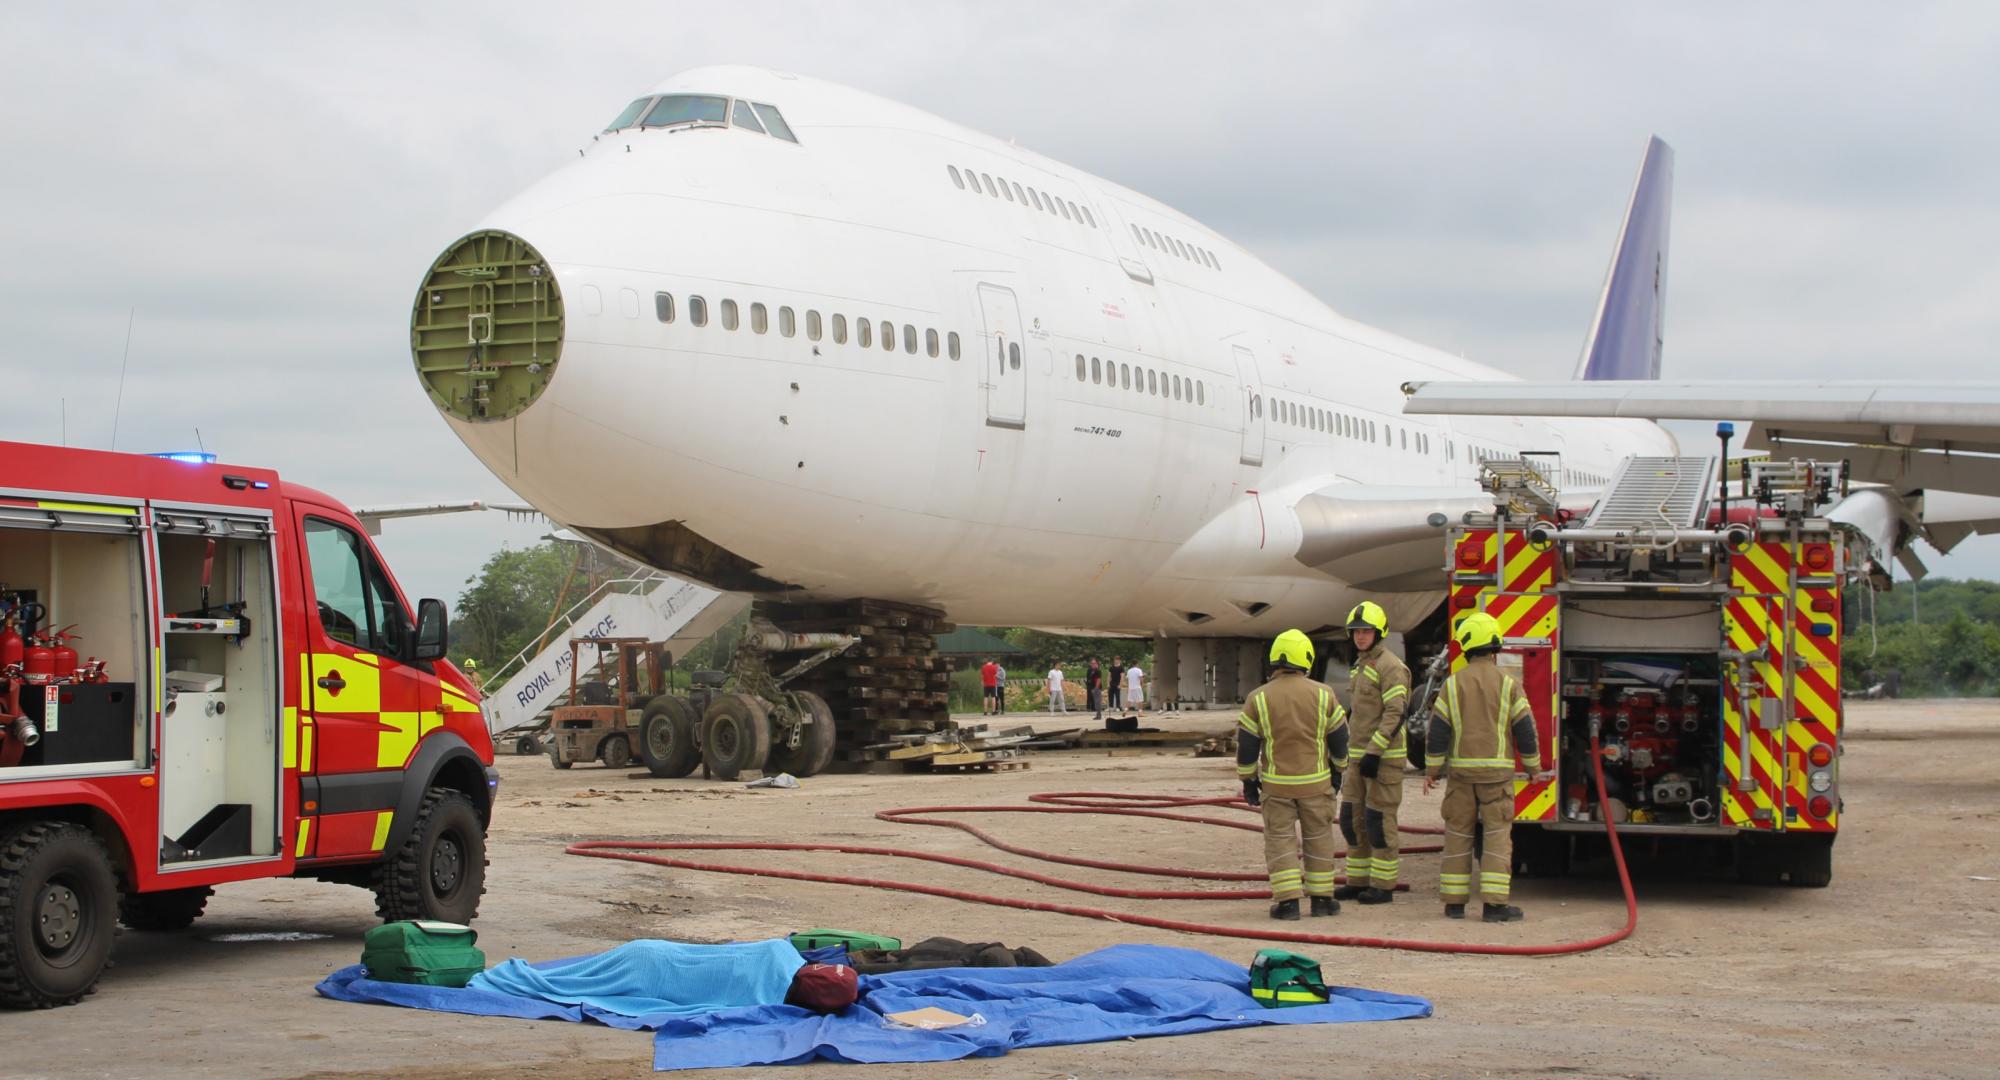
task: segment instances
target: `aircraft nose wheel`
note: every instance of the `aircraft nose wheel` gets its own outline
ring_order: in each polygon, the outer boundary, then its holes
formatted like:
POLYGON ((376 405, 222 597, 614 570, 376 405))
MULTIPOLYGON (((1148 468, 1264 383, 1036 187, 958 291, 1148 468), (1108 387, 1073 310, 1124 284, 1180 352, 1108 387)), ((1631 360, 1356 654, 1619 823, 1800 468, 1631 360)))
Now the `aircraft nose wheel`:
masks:
POLYGON ((75 942, 83 923, 83 910, 76 893, 66 885, 52 881, 41 890, 35 909, 39 945, 43 954, 52 958, 60 955, 75 942))

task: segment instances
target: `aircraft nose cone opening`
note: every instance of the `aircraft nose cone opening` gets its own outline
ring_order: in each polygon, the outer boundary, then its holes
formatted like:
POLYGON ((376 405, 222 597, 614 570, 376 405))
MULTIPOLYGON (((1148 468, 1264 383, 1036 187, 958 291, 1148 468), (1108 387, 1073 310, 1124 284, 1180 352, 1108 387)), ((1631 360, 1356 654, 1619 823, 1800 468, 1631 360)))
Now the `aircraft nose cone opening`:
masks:
POLYGON ((559 361, 564 332, 564 306, 552 268, 526 240, 505 231, 488 230, 471 233, 450 245, 431 265, 413 305, 410 345, 417 374, 437 407, 454 417, 475 422, 510 419, 526 409, 546 388, 559 361))

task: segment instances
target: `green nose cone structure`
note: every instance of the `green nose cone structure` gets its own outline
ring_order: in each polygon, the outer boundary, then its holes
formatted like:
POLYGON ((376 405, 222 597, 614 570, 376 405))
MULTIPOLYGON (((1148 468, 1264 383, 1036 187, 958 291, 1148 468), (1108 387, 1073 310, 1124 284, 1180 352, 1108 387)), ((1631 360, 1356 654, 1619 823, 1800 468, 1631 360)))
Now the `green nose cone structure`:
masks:
POLYGON ((472 233, 450 245, 430 267, 412 308, 411 345, 416 372, 435 404, 450 415, 472 422, 510 419, 529 406, 546 387, 559 361, 564 329, 564 306, 552 269, 531 244, 505 231, 491 230, 472 233))

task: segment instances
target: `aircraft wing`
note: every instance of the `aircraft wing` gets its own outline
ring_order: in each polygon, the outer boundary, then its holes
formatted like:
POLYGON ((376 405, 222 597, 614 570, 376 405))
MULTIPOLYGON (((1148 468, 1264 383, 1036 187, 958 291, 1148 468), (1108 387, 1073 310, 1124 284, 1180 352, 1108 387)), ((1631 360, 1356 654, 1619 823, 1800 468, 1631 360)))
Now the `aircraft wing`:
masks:
POLYGON ((1850 461, 1854 478, 1912 491, 1920 488, 2000 497, 2000 381, 1867 381, 1681 380, 1677 381, 1545 382, 1421 382, 1406 384, 1405 413, 1703 420, 1742 419, 1754 425, 1742 443, 1746 448, 1829 456, 1828 447, 1850 461))

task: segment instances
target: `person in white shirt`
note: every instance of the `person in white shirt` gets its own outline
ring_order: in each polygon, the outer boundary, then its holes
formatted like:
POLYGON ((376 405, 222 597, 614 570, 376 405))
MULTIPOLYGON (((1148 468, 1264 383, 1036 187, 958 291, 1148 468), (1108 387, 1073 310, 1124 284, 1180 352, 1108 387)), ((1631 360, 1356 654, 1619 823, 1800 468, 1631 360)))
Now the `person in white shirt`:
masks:
POLYGON ((1003 666, 999 666, 996 673, 997 685, 996 714, 1004 714, 1006 710, 1007 671, 1003 666))
POLYGON ((1125 685, 1124 694, 1126 707, 1136 712, 1142 712, 1145 702, 1144 681, 1145 673, 1136 663, 1125 674, 1125 685))
POLYGON ((1064 673, 1060 666, 1050 668, 1047 677, 1047 683, 1050 703, 1049 707, 1052 712, 1067 713, 1067 708, 1064 693, 1064 673))

